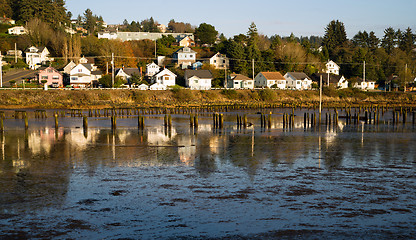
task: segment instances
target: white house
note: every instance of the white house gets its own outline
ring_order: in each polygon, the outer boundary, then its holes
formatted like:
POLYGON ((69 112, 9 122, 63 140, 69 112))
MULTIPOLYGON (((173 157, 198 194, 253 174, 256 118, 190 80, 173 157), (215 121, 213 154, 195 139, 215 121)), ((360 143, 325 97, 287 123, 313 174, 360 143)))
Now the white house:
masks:
POLYGON ((239 89, 253 89, 254 87, 254 80, 244 75, 240 74, 230 74, 227 82, 227 86, 228 88, 239 89))
POLYGON ((16 26, 8 29, 8 34, 15 35, 20 35, 27 34, 27 30, 22 26, 16 26))
POLYGON ((140 90, 148 90, 149 88, 149 86, 145 84, 142 84, 137 87, 139 91, 140 90))
POLYGON ((53 58, 50 58, 48 57, 50 53, 46 47, 37 47, 31 46, 31 47, 27 49, 25 53, 26 57, 26 62, 29 66, 29 68, 35 70, 41 66, 41 64, 42 64, 48 61, 53 61, 53 58))
POLYGON ((256 88, 257 87, 266 87, 270 88, 274 86, 279 89, 286 89, 286 80, 282 75, 280 72, 261 72, 256 75, 254 83, 256 88))
POLYGON ((335 86, 336 88, 343 89, 348 88, 348 80, 346 80, 344 76, 329 74, 329 81, 328 78, 328 74, 326 73, 314 73, 312 76, 312 77, 317 84, 319 85, 320 78, 322 75, 322 82, 324 86, 329 84, 335 86))
POLYGON ((192 48, 186 47, 184 47, 180 49, 173 53, 173 62, 174 62, 180 66, 182 66, 182 69, 185 69, 192 65, 192 64, 196 62, 196 52, 191 49, 192 48))
POLYGON ((77 66, 73 68, 70 72, 70 85, 74 86, 75 87, 82 87, 80 88, 91 86, 94 81, 98 81, 98 80, 102 75, 101 71, 98 71, 96 67, 94 65, 90 64, 78 64, 77 66))
POLYGON ((132 76, 136 75, 136 76, 140 77, 141 74, 139 69, 135 68, 119 68, 121 69, 116 69, 116 77, 120 77, 127 81, 128 81, 129 84, 131 84, 131 80, 132 76))
POLYGON ((67 74, 70 74, 70 72, 73 68, 77 66, 77 64, 75 64, 71 59, 71 62, 70 62, 64 67, 63 72, 67 74))
POLYGON ((207 90, 211 89, 211 85, 213 77, 211 71, 207 70, 186 70, 185 73, 185 80, 186 86, 190 88, 192 90, 207 90))
POLYGON ((324 72, 327 73, 338 75, 339 75, 340 68, 338 64, 337 64, 331 60, 326 63, 326 68, 324 72))
POLYGON ((195 46, 195 42, 194 41, 191 37, 187 36, 185 37, 179 41, 179 46, 186 47, 188 47, 195 46))
POLYGON ((160 71, 160 67, 156 64, 153 62, 146 65, 146 76, 152 77, 154 75, 160 71))
POLYGON ((285 80, 286 78, 287 87, 288 89, 299 90, 307 90, 312 88, 312 79, 302 72, 287 72, 284 76, 285 80))
POLYGON ((218 53, 211 57, 209 61, 210 65, 214 66, 217 69, 225 69, 225 68, 229 69, 229 60, 226 56, 225 54, 218 53))
POLYGON ((177 75, 176 75, 170 71, 171 70, 165 68, 156 74, 152 77, 152 83, 158 83, 162 84, 166 86, 174 86, 176 83, 176 79, 177 75))
POLYGON ((167 88, 167 86, 161 83, 157 82, 153 84, 148 88, 151 90, 166 90, 167 88))
POLYGON ((354 85, 353 87, 356 88, 363 90, 374 90, 375 88, 375 81, 372 81, 364 80, 360 78, 358 78, 358 80, 354 85))

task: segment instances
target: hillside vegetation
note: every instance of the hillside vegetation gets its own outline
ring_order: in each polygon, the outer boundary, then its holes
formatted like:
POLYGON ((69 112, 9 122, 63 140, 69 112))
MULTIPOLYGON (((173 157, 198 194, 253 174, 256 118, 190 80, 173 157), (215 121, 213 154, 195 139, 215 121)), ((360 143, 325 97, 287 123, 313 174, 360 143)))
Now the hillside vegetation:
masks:
MULTIPOLYGON (((308 108, 319 103, 319 91, 291 91, 264 89, 262 90, 224 90, 194 91, 183 89, 176 89, 174 90, 161 91, 115 90, 64 91, 58 90, 51 91, 33 90, 0 91, 0 107, 4 109, 36 108, 51 109, 74 109, 78 108, 87 109, 99 108, 97 109, 110 108, 159 107, 192 106, 221 105, 228 105, 241 104, 249 106, 267 104, 286 104, 286 106, 301 105, 308 108)), ((365 92, 350 90, 346 90, 324 89, 323 101, 325 106, 366 105, 406 105, 410 106, 415 105, 416 96, 412 93, 386 92, 365 92)))

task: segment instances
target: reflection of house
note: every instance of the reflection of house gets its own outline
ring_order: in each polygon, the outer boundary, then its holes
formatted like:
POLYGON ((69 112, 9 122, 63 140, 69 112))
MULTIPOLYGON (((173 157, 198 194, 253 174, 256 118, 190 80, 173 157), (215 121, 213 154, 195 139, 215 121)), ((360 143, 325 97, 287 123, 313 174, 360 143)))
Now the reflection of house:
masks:
POLYGON ((277 88, 280 89, 285 89, 286 87, 286 80, 282 75, 280 72, 259 72, 255 78, 255 86, 258 87, 266 87, 271 88, 272 86, 277 88))
POLYGON ((29 68, 35 70, 40 67, 40 66, 48 61, 53 61, 53 59, 51 59, 48 57, 50 53, 46 47, 37 47, 33 46, 29 48, 28 48, 26 52, 25 51, 26 58, 26 62, 29 66, 29 68))
POLYGON ((227 86, 228 88, 239 89, 253 89, 254 87, 254 80, 247 77, 247 76, 240 74, 230 74, 227 82, 227 86))
POLYGON ((374 90, 375 88, 375 81, 371 81, 365 80, 361 78, 357 78, 357 81, 355 82, 353 87, 356 88, 363 90, 374 90))
POLYGON ((40 70, 39 69, 38 78, 39 83, 42 83, 42 81, 46 81, 45 84, 49 86, 56 87, 62 87, 63 85, 63 77, 61 73, 54 68, 52 67, 47 67, 47 68, 40 70))
POLYGON ((319 87, 320 78, 322 75, 322 83, 324 86, 329 84, 336 87, 341 89, 348 88, 348 80, 346 80, 344 76, 329 74, 329 82, 328 79, 328 74, 326 73, 314 73, 312 76, 313 80, 318 84, 319 87))
POLYGON ((210 65, 214 66, 217 69, 222 69, 229 68, 229 60, 226 56, 225 54, 217 53, 211 57, 209 61, 210 65))
POLYGON ((325 73, 336 74, 334 75, 339 75, 340 68, 338 64, 337 64, 331 60, 327 62, 326 65, 325 73))
POLYGON ((307 90, 312 88, 312 79, 302 72, 287 72, 284 76, 285 80, 286 78, 287 87, 288 89, 299 90, 307 90))
POLYGON ((176 75, 170 71, 171 70, 165 68, 156 74, 152 77, 152 83, 159 83, 168 87, 169 86, 174 86, 176 83, 176 75))
POLYGON ((146 65, 146 76, 152 77, 154 75, 160 71, 160 67, 156 64, 153 62, 151 63, 146 65))
POLYGON ((27 34, 27 30, 22 26, 17 26, 15 27, 9 28, 8 30, 8 34, 15 35, 20 35, 27 34))
POLYGON ((211 89, 211 84, 213 77, 211 71, 207 70, 186 70, 185 73, 185 78, 186 86, 190 88, 192 90, 207 90, 211 89))
POLYGON ((98 68, 92 64, 78 64, 77 66, 73 68, 70 72, 70 84, 75 87, 87 87, 91 85, 94 81, 98 81, 99 78, 101 78, 102 72, 96 69, 98 68))
POLYGON ((192 48, 186 47, 184 47, 180 49, 173 53, 173 60, 177 65, 182 66, 182 69, 188 68, 188 66, 190 66, 194 63, 196 62, 196 52, 191 49, 192 48))

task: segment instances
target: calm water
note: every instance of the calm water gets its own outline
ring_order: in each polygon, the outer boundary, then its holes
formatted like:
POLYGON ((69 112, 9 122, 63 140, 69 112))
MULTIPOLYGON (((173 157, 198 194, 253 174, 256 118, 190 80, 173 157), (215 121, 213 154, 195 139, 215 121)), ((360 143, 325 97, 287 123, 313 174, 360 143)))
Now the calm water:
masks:
POLYGON ((303 118, 297 117, 295 127, 288 129, 282 127, 280 114, 276 113, 271 129, 260 129, 258 115, 249 115, 249 121, 256 124, 246 129, 238 129, 234 124, 232 113, 226 115, 225 129, 213 130, 211 116, 200 117, 198 131, 190 130, 187 116, 173 115, 173 128, 167 131, 163 126, 163 115, 146 117, 146 130, 140 133, 136 128, 137 118, 118 119, 118 129, 112 132, 108 118, 90 118, 88 132, 82 131, 82 118, 61 118, 59 129, 55 131, 53 119, 42 120, 30 119, 28 131, 23 130, 23 120, 5 119, 5 131, 0 137, 0 238, 110 239, 225 238, 320 239, 324 238, 367 239, 414 238, 416 222, 416 134, 411 123, 392 126, 387 116, 381 124, 346 125, 342 120, 337 126, 303 127, 303 118))

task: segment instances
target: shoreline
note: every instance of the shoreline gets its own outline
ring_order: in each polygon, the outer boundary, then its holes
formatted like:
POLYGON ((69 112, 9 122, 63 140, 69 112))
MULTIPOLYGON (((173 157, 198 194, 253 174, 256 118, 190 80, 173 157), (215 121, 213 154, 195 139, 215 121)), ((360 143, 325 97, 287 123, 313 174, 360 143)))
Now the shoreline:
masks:
MULTIPOLYGON (((196 90, 178 89, 159 91, 147 91, 127 89, 113 90, 115 89, 102 89, 98 90, 75 90, 71 91, 53 90, 8 90, 0 91, 0 109, 95 109, 118 108, 166 108, 187 107, 236 106, 247 108, 278 107, 316 107, 319 103, 319 91, 315 90, 307 91, 281 90, 266 89, 256 90, 234 90, 230 89, 216 90, 196 90)), ((392 92, 364 92, 351 89, 342 90, 328 89, 323 90, 323 107, 365 106, 384 106, 389 107, 396 106, 416 106, 416 96, 414 93, 392 92)))

